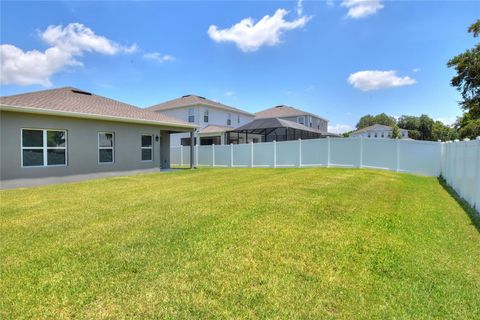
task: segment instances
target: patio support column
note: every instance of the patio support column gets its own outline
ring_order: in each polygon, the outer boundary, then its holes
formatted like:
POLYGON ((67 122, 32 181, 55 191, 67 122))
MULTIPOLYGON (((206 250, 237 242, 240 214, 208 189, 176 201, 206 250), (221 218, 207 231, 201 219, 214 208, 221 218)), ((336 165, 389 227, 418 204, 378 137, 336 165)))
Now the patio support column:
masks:
POLYGON ((194 145, 194 133, 192 130, 190 133, 190 169, 194 168, 194 149, 193 151, 194 145))

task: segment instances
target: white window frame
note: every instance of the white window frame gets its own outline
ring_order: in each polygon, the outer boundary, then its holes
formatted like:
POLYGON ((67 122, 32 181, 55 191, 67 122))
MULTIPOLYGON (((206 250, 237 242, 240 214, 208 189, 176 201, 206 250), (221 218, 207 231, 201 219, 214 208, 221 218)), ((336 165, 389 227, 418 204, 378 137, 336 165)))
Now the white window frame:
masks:
POLYGON ((304 125, 305 125, 305 116, 298 116, 297 119, 297 123, 304 125), (300 122, 300 119, 302 119, 302 122, 300 122))
POLYGON ((51 128, 47 129, 39 128, 21 128, 20 132, 21 162, 21 168, 32 168, 55 167, 64 167, 68 165, 68 132, 66 129, 55 129, 51 128), (42 131, 43 147, 23 147, 23 130, 42 131), (43 165, 29 166, 24 166, 23 157, 23 150, 42 150, 43 154, 43 165), (47 131, 61 131, 65 133, 65 147, 47 147, 47 131), (65 164, 48 165, 48 150, 55 150, 57 149, 65 150, 65 164))
POLYGON ((204 123, 208 123, 209 121, 209 111, 210 110, 206 109, 204 111, 203 119, 204 123), (205 116, 207 120, 205 122, 205 116))
POLYGON ((115 134, 114 132, 106 131, 100 131, 98 132, 97 133, 97 152, 98 164, 103 165, 115 164, 115 134), (112 147, 100 147, 100 134, 112 134, 112 147), (112 151, 112 161, 110 162, 100 162, 100 150, 102 150, 103 149, 111 149, 112 151))
POLYGON ((227 126, 231 126, 232 121, 231 120, 231 113, 227 113, 227 126))
POLYGON ((153 162, 154 156, 154 135, 152 134, 142 134, 141 137, 141 161, 144 162, 153 162), (151 159, 149 160, 143 160, 142 157, 142 150, 144 150, 145 149, 150 149, 151 151, 151 159), (142 142, 144 136, 150 136, 151 138, 151 146, 149 147, 143 147, 142 142))
POLYGON ((194 108, 190 108, 189 110, 188 108, 188 114, 187 119, 189 123, 195 123, 195 110, 194 108), (192 117, 192 121, 190 121, 190 117, 192 117))
POLYGON ((239 124, 241 122, 240 119, 240 115, 237 115, 237 123, 239 124))

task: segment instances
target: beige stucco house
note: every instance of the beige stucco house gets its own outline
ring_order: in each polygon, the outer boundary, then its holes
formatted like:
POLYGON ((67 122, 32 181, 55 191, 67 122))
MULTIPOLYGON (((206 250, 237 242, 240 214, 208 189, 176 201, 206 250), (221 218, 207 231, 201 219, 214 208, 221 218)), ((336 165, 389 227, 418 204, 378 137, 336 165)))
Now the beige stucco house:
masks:
POLYGON ((192 135, 197 126, 162 114, 146 110, 118 101, 74 88, 66 87, 9 96, 0 97, 0 180, 5 180, 27 178, 56 177, 72 175, 135 170, 149 170, 169 167, 170 155, 170 134, 183 132, 192 135))
MULTIPOLYGON (((246 111, 214 101, 201 96, 189 94, 184 96, 155 105, 146 109, 169 116, 186 122, 198 125, 199 129, 195 133, 196 144, 205 145, 218 145, 226 143, 225 135, 228 131, 248 123, 254 119, 255 115, 246 111)), ((171 135, 171 146, 177 146, 183 145, 186 146, 190 145, 189 135, 184 133, 171 135)))

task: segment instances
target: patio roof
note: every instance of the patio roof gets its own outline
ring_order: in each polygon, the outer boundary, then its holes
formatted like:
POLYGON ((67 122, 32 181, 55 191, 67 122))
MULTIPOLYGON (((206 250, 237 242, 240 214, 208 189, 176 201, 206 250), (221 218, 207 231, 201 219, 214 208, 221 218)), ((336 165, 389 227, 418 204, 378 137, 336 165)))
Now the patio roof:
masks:
POLYGON ((308 127, 304 125, 291 121, 283 119, 277 118, 260 118, 252 121, 240 127, 231 130, 231 131, 238 132, 250 131, 251 132, 257 130, 265 129, 284 128, 289 128, 309 132, 320 134, 327 136, 337 136, 334 134, 330 133, 313 128, 308 127))

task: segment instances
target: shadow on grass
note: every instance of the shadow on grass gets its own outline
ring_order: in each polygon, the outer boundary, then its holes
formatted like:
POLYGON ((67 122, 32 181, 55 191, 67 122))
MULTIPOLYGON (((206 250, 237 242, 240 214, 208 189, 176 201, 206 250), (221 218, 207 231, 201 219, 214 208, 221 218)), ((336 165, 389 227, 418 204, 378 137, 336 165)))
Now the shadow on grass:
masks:
POLYGON ((468 202, 461 198, 459 194, 450 186, 447 183, 442 177, 439 177, 438 180, 439 182, 446 191, 455 199, 458 204, 462 207, 469 217, 472 223, 476 228, 479 233, 480 233, 480 213, 477 212, 474 208, 470 206, 468 202))

